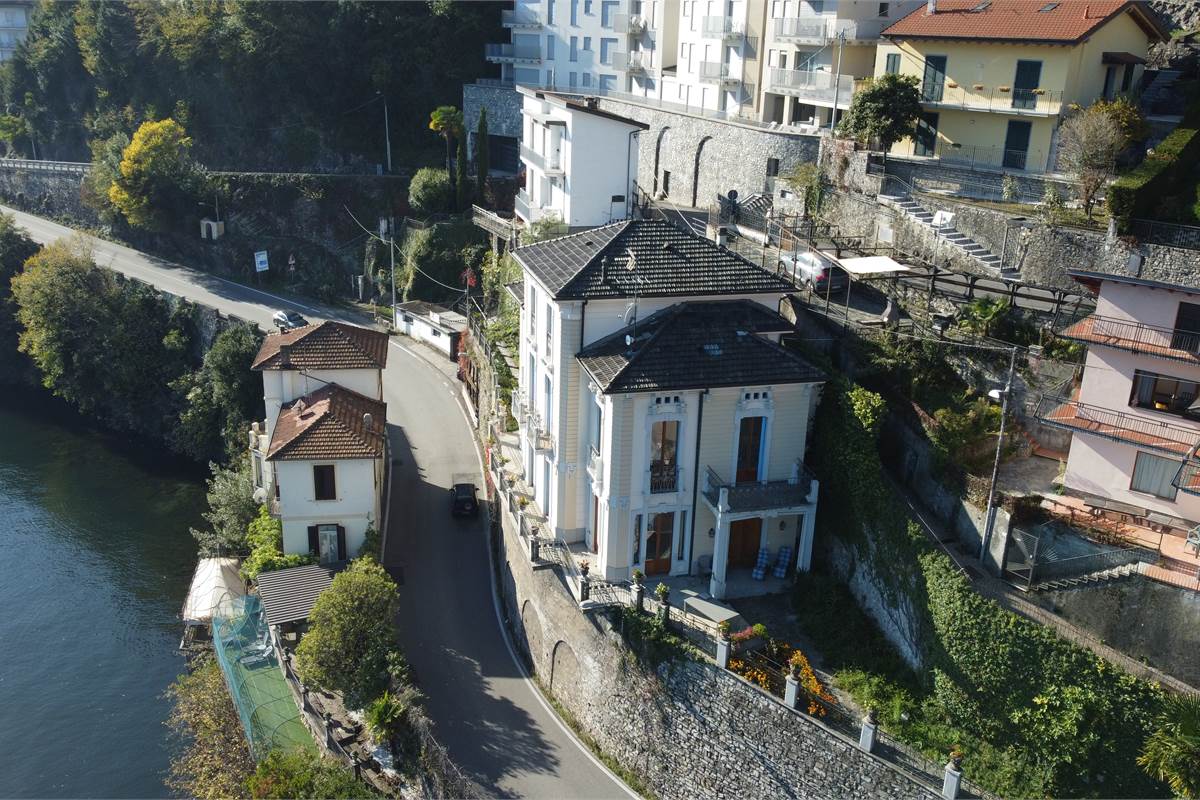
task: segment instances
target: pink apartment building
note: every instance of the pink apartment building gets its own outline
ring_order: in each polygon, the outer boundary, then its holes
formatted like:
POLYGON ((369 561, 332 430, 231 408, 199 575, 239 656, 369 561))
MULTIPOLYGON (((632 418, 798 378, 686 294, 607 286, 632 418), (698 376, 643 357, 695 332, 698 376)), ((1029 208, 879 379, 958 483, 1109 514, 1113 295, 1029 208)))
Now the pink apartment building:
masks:
POLYGON ((1037 414, 1043 423, 1073 431, 1065 478, 1066 490, 1098 503, 1118 503, 1145 510, 1146 521, 1183 531, 1200 522, 1200 479, 1196 452, 1200 436, 1200 291, 1133 277, 1074 271, 1069 274, 1098 295, 1096 313, 1062 331, 1062 336, 1089 345, 1081 383, 1072 397, 1044 398, 1037 414))

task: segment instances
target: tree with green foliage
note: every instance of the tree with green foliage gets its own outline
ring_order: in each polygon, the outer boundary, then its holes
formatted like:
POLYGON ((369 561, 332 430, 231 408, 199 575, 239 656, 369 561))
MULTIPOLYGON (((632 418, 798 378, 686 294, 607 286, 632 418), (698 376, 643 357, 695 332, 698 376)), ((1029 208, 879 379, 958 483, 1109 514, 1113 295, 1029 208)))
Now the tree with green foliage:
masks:
POLYGON ((111 189, 120 175, 120 167, 124 152, 130 146, 130 138, 124 131, 117 131, 108 137, 93 139, 90 144, 92 168, 84 179, 81 195, 85 203, 96 211, 102 220, 111 224, 124 219, 119 211, 110 200, 111 189))
POLYGON ((172 307, 152 288, 123 279, 93 263, 89 244, 82 238, 54 242, 33 256, 11 283, 20 325, 19 348, 38 366, 44 386, 82 412, 122 432, 145 433, 166 441, 180 402, 170 385, 193 366, 194 308, 185 302, 172 307))
POLYGON ((179 676, 164 695, 171 702, 171 709, 165 722, 179 746, 173 753, 166 781, 168 787, 180 796, 217 800, 246 797, 245 783, 255 768, 240 721, 217 661, 210 656, 194 666, 190 673, 179 676))
POLYGON ((197 542, 202 556, 214 556, 220 554, 239 554, 247 551, 247 533, 250 525, 259 516, 259 505, 253 498, 254 488, 249 458, 244 456, 229 466, 210 463, 211 476, 207 483, 207 496, 208 510, 201 515, 207 524, 206 530, 192 528, 190 532, 197 542))
POLYGON ((394 618, 398 608, 396 585, 378 563, 371 559, 358 559, 335 577, 330 587, 319 596, 309 616, 309 629, 296 650, 296 665, 302 680, 311 687, 340 692, 348 708, 363 709, 383 692, 388 683, 388 654, 395 646, 394 618))
POLYGON ((288 752, 272 751, 256 767, 245 783, 251 798, 267 800, 349 800, 379 796, 374 789, 354 776, 352 771, 337 761, 309 751, 296 751, 288 752))
POLYGON ((423 167, 414 174, 409 185, 409 205, 419 214, 427 216, 449 211, 455 199, 455 191, 448 172, 439 168, 423 167))
POLYGON ((1155 722, 1152 732, 1143 745, 1137 763, 1152 777, 1167 784, 1176 796, 1190 800, 1200 799, 1200 694, 1191 693, 1167 697, 1155 722))
POLYGON ((486 192, 488 175, 490 168, 490 144, 486 109, 481 107, 475 137, 476 194, 481 203, 486 202, 486 192))
POLYGON ((235 458, 245 450, 246 434, 250 421, 261 419, 264 413, 260 380, 250 367, 261 343, 262 334, 248 325, 236 324, 221 331, 204 357, 200 370, 185 374, 175 381, 173 387, 185 401, 173 434, 176 449, 198 460, 235 458))
POLYGON ((459 211, 466 211, 470 203, 471 185, 468 179, 468 168, 465 136, 460 136, 458 140, 456 162, 456 206, 459 211))
POLYGON ((1072 114, 1059 126, 1058 166, 1073 177, 1087 217, 1090 220, 1098 192, 1103 188, 1114 171, 1117 157, 1127 144, 1127 136, 1116 116, 1105 106, 1095 105, 1072 114))
POLYGON ((123 152, 118 172, 109 188, 109 201, 133 227, 155 230, 163 230, 181 214, 190 211, 191 193, 197 179, 197 166, 191 155, 192 140, 174 119, 169 118, 159 121, 147 121, 140 126, 123 152))
POLYGON ((441 136, 445 142, 445 158, 447 175, 451 172, 452 164, 452 141, 462 137, 463 121, 462 112, 456 107, 449 105, 442 105, 433 110, 430 116, 429 129, 441 136))
POLYGON ((840 122, 839 130, 845 135, 865 143, 877 141, 885 157, 894 144, 904 138, 915 136, 917 123, 923 112, 918 78, 914 75, 886 74, 873 80, 865 87, 853 95, 850 107, 840 122))
POLYGON ((37 383, 36 371, 27 357, 18 351, 18 344, 21 327, 17 318, 17 306, 12 296, 11 280, 24 269, 25 262, 38 252, 39 247, 15 221, 10 214, 0 214, 0 384, 15 385, 37 383))

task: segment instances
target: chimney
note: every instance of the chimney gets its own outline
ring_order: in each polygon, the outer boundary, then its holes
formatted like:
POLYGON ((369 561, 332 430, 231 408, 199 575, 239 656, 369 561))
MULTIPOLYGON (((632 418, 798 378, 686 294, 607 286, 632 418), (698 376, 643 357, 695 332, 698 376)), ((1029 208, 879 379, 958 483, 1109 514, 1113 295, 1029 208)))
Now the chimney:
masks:
POLYGON ((307 406, 302 398, 296 401, 295 408, 296 412, 298 416, 303 417, 307 409, 307 406))
POLYGON ((927 14, 937 14, 937 0, 928 0, 927 5, 927 14))
POLYGON ((373 415, 369 412, 365 412, 362 418, 364 429, 368 432, 372 432, 373 428, 373 415))
POLYGON ((280 354, 281 366, 287 368, 290 364, 290 356, 291 344, 281 344, 279 350, 280 354))

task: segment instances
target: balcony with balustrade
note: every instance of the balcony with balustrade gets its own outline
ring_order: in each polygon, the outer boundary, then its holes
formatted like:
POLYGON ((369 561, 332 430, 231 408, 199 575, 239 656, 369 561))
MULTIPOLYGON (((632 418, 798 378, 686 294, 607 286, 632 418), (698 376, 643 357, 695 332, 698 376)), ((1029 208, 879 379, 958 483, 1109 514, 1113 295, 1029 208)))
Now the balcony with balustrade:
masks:
POLYGON ((542 60, 540 46, 518 45, 507 43, 499 44, 485 44, 485 59, 493 63, 502 63, 540 64, 542 60))
POLYGON ((809 103, 831 106, 836 102, 839 107, 849 107, 855 86, 854 76, 847 75, 837 76, 833 73, 821 71, 806 71, 772 67, 767 69, 767 91, 796 97, 809 103))
POLYGON ((1174 424, 1061 397, 1043 396, 1039 401, 1035 417, 1045 425, 1095 436, 1114 441, 1154 450, 1175 457, 1187 457, 1200 438, 1200 425, 1188 426, 1174 424))
POLYGON ((921 86, 922 104, 932 109, 952 109, 995 112, 1007 115, 1045 117, 1059 115, 1063 109, 1063 92, 1037 88, 989 87, 978 84, 967 86, 951 82, 935 83, 927 81, 921 86))
POLYGON ((785 509, 800 509, 815 501, 816 478, 802 461, 797 460, 793 466, 790 478, 749 482, 732 482, 725 479, 709 466, 705 466, 704 479, 701 495, 713 511, 725 514, 739 514, 771 511, 780 512, 785 509))
POLYGON ((613 16, 613 31, 619 34, 623 34, 631 36, 639 36, 647 31, 650 27, 650 20, 639 14, 617 14, 613 16))
POLYGON ((520 159, 527 164, 536 168, 549 177, 558 177, 564 175, 565 171, 561 163, 561 156, 557 153, 550 156, 543 155, 532 148, 522 143, 520 147, 520 159))
POLYGON ((546 210, 532 201, 525 189, 521 189, 514 197, 514 209, 516 216, 523 220, 528 224, 536 222, 542 219, 546 215, 546 210))
POLYGON ((741 40, 746 37, 747 29, 745 21, 728 16, 705 16, 702 21, 702 34, 704 38, 714 38, 729 41, 741 40))
POLYGON ((740 82, 740 77, 734 75, 729 64, 718 62, 700 61, 699 80, 706 83, 727 84, 740 82))
POLYGON ((642 51, 634 51, 630 52, 616 52, 612 53, 612 64, 615 69, 626 71, 632 73, 643 73, 647 71, 649 60, 646 53, 642 51))
POLYGON ((1126 319, 1108 317, 1093 314, 1064 329, 1059 335, 1063 338, 1088 344, 1110 347, 1141 355, 1146 355, 1200 366, 1200 333, 1167 327, 1154 326, 1126 319))
POLYGON ((653 462, 649 469, 650 490, 651 494, 658 494, 669 493, 677 491, 679 486, 679 477, 680 471, 678 465, 673 463, 653 462))
POLYGON ((501 23, 503 27, 513 29, 538 29, 542 27, 542 21, 539 14, 534 11, 526 9, 517 10, 512 9, 501 11, 501 23))

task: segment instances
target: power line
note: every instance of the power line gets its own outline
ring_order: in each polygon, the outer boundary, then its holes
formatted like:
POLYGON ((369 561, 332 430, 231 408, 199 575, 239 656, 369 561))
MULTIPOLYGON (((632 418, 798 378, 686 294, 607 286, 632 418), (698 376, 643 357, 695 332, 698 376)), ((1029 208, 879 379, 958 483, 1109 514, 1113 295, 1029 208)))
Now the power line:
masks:
MULTIPOLYGON (((394 238, 390 239, 384 239, 368 229, 355 217, 348 207, 344 205, 343 208, 353 221, 370 237, 395 249, 395 243, 394 238)), ((430 275, 414 263, 410 265, 415 271, 421 274, 431 281, 438 285, 451 290, 465 294, 469 293, 469 288, 458 287, 446 284, 430 275)))

